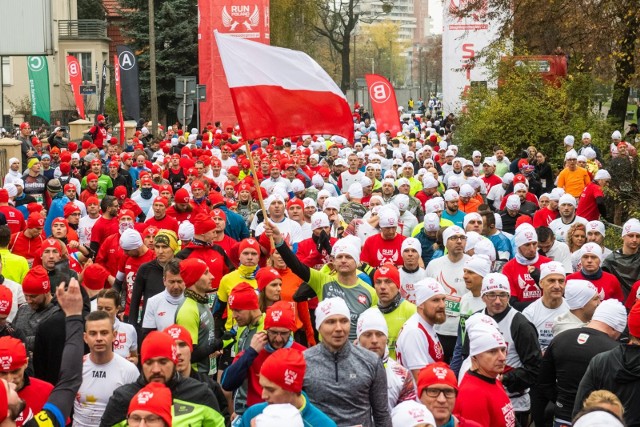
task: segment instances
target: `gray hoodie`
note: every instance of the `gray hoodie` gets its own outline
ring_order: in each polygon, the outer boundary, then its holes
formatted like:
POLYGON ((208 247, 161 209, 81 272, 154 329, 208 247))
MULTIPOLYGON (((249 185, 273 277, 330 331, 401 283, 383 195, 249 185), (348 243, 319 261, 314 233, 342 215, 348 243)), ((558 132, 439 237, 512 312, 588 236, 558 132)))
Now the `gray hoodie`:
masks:
POLYGON ((304 389, 312 403, 336 422, 339 427, 359 425, 366 427, 392 427, 388 406, 387 397, 387 380, 385 370, 381 360, 375 353, 347 342, 342 349, 332 354, 325 345, 320 344, 306 350, 304 356, 308 367, 313 369, 307 369, 304 380, 304 389))

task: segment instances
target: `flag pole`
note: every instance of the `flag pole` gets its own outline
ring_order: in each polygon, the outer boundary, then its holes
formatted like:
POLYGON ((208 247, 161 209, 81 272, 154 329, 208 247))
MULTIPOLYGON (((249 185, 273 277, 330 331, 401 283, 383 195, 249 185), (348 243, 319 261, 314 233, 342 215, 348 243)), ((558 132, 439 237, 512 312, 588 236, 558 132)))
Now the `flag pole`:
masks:
MULTIPOLYGON (((260 184, 257 176, 254 162, 248 142, 249 141, 245 141, 244 144, 246 153, 248 158, 249 158, 251 174, 252 174, 258 200, 261 210, 263 214, 263 220, 267 221, 268 217, 260 189, 260 184)), ((275 248, 273 237, 270 237, 271 250, 274 250, 275 248)))

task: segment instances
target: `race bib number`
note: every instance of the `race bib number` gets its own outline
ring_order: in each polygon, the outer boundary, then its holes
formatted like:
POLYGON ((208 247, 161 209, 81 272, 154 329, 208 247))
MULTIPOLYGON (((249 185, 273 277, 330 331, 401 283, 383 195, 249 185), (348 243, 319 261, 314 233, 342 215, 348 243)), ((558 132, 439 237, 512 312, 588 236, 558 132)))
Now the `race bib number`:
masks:
POLYGON ((445 299, 445 312, 447 316, 458 317, 460 316, 461 297, 451 295, 447 295, 445 299))

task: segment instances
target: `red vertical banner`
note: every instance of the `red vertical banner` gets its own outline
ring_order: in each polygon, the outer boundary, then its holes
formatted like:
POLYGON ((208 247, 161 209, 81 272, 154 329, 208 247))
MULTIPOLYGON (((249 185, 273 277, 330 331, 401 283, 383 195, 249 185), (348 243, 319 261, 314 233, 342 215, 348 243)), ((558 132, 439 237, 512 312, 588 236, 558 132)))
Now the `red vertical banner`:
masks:
POLYGON ((391 135, 394 136, 402 130, 400 122, 398 107, 394 89, 390 82, 382 76, 374 74, 365 75, 372 108, 376 123, 376 129, 380 132, 390 131, 391 135))
POLYGON ((213 32, 217 29, 220 33, 269 44, 270 33, 269 0, 198 0, 199 14, 199 84, 206 84, 207 101, 200 104, 201 123, 221 121, 224 127, 233 126, 237 121, 230 92, 214 37, 213 32))
POLYGON ((86 119, 84 108, 84 104, 82 96, 80 92, 80 87, 82 83, 82 74, 80 65, 78 59, 71 55, 68 55, 66 58, 68 74, 69 74, 69 78, 76 105, 76 109, 79 115, 82 119, 86 119))
POLYGON ((119 139, 119 143, 124 147, 125 139, 125 127, 122 106, 120 67, 118 55, 114 55, 114 72, 115 86, 117 102, 119 118, 120 128, 119 139))

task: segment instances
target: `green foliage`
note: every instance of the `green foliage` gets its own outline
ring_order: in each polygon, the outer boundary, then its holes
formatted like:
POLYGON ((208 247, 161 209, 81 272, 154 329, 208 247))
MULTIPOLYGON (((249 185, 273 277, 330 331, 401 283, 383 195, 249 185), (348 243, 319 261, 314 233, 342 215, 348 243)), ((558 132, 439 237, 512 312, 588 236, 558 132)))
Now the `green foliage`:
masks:
MULTIPOLYGON (((197 0, 166 0, 162 2, 155 2, 156 65, 158 104, 160 116, 176 109, 177 103, 174 97, 175 83, 175 77, 179 75, 198 75, 197 24, 197 0)), ((149 80, 148 23, 148 2, 144 0, 119 0, 123 9, 128 9, 122 14, 125 18, 122 28, 125 35, 129 40, 129 46, 137 53, 140 76, 141 104, 149 109, 150 87, 149 80)))
POLYGON ((574 135, 578 145, 583 131, 591 132, 594 143, 602 148, 608 147, 610 131, 605 120, 595 112, 592 100, 595 88, 592 78, 585 74, 571 74, 565 79, 553 85, 543 81, 539 74, 526 66, 516 66, 512 63, 501 61, 494 71, 501 81, 498 88, 473 87, 466 96, 466 111, 460 116, 455 135, 455 141, 461 148, 464 155, 469 156, 475 148, 485 153, 491 153, 494 145, 500 145, 511 158, 532 144, 557 166, 561 164, 564 155, 563 138, 567 135, 574 135))
POLYGON ((117 99, 114 97, 107 97, 105 100, 105 114, 109 117, 109 121, 112 123, 116 123, 118 122, 118 118, 117 99))
POLYGON ((105 10, 100 0, 77 0, 77 9, 78 19, 105 19, 105 10))

